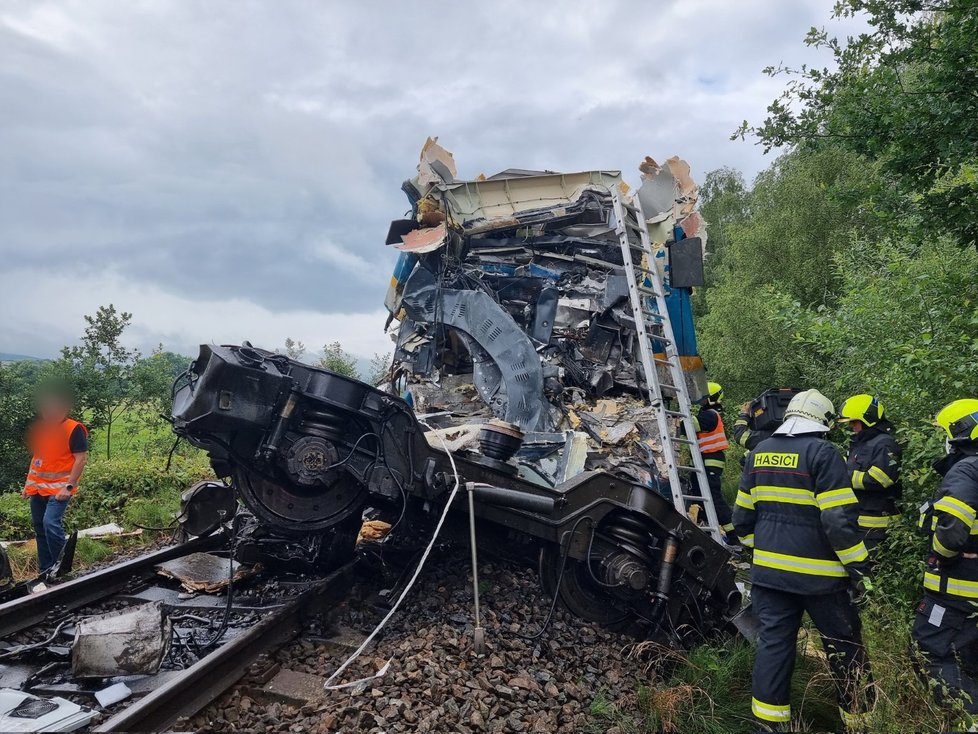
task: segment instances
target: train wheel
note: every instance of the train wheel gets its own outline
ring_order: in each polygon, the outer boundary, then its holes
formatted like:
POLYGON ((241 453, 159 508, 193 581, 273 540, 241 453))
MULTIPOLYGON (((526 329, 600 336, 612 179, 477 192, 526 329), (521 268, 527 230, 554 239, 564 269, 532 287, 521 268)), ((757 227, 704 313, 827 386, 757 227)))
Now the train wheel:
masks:
POLYGON ((566 609, 576 616, 601 625, 616 628, 626 626, 633 620, 633 614, 620 606, 621 602, 613 597, 596 583, 584 561, 567 558, 561 575, 562 555, 556 545, 547 543, 541 550, 539 560, 539 574, 544 591, 551 597, 556 593, 559 601, 566 609))

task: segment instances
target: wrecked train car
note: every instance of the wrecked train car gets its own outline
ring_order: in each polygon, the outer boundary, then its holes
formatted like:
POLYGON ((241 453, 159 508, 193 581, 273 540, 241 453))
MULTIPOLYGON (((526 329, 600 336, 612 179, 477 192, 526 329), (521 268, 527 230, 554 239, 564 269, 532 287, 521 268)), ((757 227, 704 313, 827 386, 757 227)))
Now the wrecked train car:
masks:
MULTIPOLYGON (((378 388, 257 348, 201 346, 201 354, 174 388, 174 431, 208 451, 218 476, 227 478, 245 509, 234 520, 238 557, 267 565, 325 567, 350 551, 363 519, 387 521, 394 529, 378 543, 402 550, 425 546, 442 511, 452 512, 447 533, 465 539, 467 503, 452 500, 467 492, 472 496, 480 546, 537 564, 544 589, 580 617, 674 640, 723 628, 741 607, 728 551, 675 506, 667 495, 692 491, 667 478, 662 466, 676 459, 663 449, 661 400, 652 406, 637 363, 641 345, 621 274, 623 263, 608 207, 613 195, 628 192, 617 171, 566 174, 513 170, 472 181, 457 181, 452 156, 429 139, 415 178, 404 184, 414 216, 392 223, 387 241, 402 250, 387 298, 396 344, 390 384, 378 388)), ((696 354, 687 289, 701 274, 702 227, 694 210, 696 192, 684 163, 675 158, 662 167, 647 159, 639 192, 657 214, 645 224, 662 245, 642 265, 672 279, 667 318, 674 320, 687 386, 672 386, 685 394, 701 395, 702 364, 696 354)))
MULTIPOLYGON (((660 471, 661 443, 654 410, 647 405, 636 330, 610 194, 630 192, 619 171, 556 172, 513 169, 471 181, 458 181, 453 156, 430 138, 422 151, 417 176, 403 184, 415 216, 392 222, 386 242, 401 251, 384 304, 397 322, 393 373, 399 388, 436 427, 475 425, 494 417, 515 425, 528 434, 524 442, 528 478, 552 484, 585 469, 614 469, 670 495, 671 489, 660 471)), ((637 192, 655 248, 655 262, 640 266, 658 268, 669 288, 665 295, 689 394, 695 399, 705 394, 705 375, 692 322, 691 287, 702 284, 705 228, 696 209, 697 188, 684 161, 674 157, 661 166, 648 157, 640 164, 642 183, 637 192)), ((460 447, 474 441, 474 431, 447 431, 460 447)), ((664 345, 655 344, 656 356, 662 356, 664 345)))

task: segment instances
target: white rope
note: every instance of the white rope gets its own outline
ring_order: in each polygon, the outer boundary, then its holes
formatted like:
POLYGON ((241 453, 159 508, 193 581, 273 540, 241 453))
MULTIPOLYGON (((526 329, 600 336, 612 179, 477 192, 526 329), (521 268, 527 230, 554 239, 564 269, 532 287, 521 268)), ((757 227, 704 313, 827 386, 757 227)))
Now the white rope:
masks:
POLYGON ((331 685, 334 680, 345 671, 348 666, 361 655, 398 610, 401 604, 410 592, 418 578, 435 544, 456 496, 460 488, 460 479, 454 459, 443 438, 439 436, 450 462, 454 476, 454 485, 432 537, 419 562, 409 582, 395 603, 386 615, 366 638, 360 646, 326 681, 323 686, 324 690, 339 690, 359 685, 383 676, 388 670, 393 658, 389 658, 379 671, 373 675, 359 680, 337 685, 331 685))

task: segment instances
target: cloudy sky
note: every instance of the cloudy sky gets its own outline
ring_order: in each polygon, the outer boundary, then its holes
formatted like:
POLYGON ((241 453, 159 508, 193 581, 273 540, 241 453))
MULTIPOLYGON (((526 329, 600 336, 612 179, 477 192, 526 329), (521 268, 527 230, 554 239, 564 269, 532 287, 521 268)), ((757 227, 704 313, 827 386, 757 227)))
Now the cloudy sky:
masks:
POLYGON ((513 167, 567 170, 620 168, 634 182, 641 158, 687 157, 698 180, 713 167, 734 166, 751 176, 770 162, 755 145, 727 139, 743 119, 758 121, 782 84, 761 74, 765 65, 820 60, 801 41, 812 24, 847 31, 828 19, 833 0, 711 0, 408 2, 301 0, 0 0, 0 351, 50 357, 84 330, 82 316, 109 302, 134 314, 131 342, 146 350, 158 343, 190 355, 200 342, 241 342, 276 347, 289 335, 315 346, 336 339, 358 356, 389 351, 382 300, 395 254, 383 244, 389 222, 407 209, 399 183, 413 174, 420 146, 429 134, 453 151, 463 178, 513 167))

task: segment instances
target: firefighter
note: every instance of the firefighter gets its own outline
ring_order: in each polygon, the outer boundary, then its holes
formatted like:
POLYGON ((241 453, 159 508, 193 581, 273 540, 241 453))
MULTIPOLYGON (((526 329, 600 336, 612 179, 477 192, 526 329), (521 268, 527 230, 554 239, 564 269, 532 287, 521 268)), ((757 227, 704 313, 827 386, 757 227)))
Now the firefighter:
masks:
POLYGON ((931 550, 924 576, 924 597, 918 606, 912 635, 921 653, 928 676, 939 684, 933 688, 939 701, 959 700, 973 720, 978 723, 978 681, 963 668, 962 661, 973 660, 971 652, 978 641, 978 525, 978 399, 966 399, 952 402, 938 413, 936 421, 947 435, 947 455, 933 466, 944 478, 933 499, 922 508, 921 526, 932 535, 931 550))
POLYGON ((795 394, 786 410, 784 423, 748 456, 735 507, 733 521, 742 544, 754 547, 751 572, 753 608, 760 626, 752 685, 752 712, 764 726, 785 730, 791 721, 790 692, 797 637, 803 614, 807 611, 818 630, 834 677, 840 710, 847 727, 856 729, 872 695, 870 666, 861 639, 861 624, 849 586, 861 596, 867 588, 867 553, 858 524, 858 502, 850 484, 844 461, 833 445, 824 438, 835 418, 834 404, 815 389, 795 394))
POLYGON ((874 548, 886 537, 886 528, 900 517, 896 502, 902 494, 900 480, 901 448, 893 436, 893 425, 886 419, 883 404, 873 395, 861 394, 846 399, 840 411, 840 418, 846 421, 853 432, 849 447, 847 462, 852 487, 859 502, 859 525, 863 532, 864 541, 872 556, 874 548))
POLYGON ((701 401, 701 407, 698 415, 693 417, 697 441, 703 458, 710 490, 719 523, 729 542, 736 543, 732 521, 732 508, 723 496, 721 488, 721 479, 725 462, 725 452, 729 447, 721 414, 723 394, 722 386, 714 382, 708 382, 707 394, 701 401))
POLYGON ((761 441, 773 435, 773 431, 765 431, 751 430, 749 426, 750 412, 750 407, 753 401, 747 401, 741 407, 733 428, 733 437, 734 441, 749 451, 753 450, 761 441))

